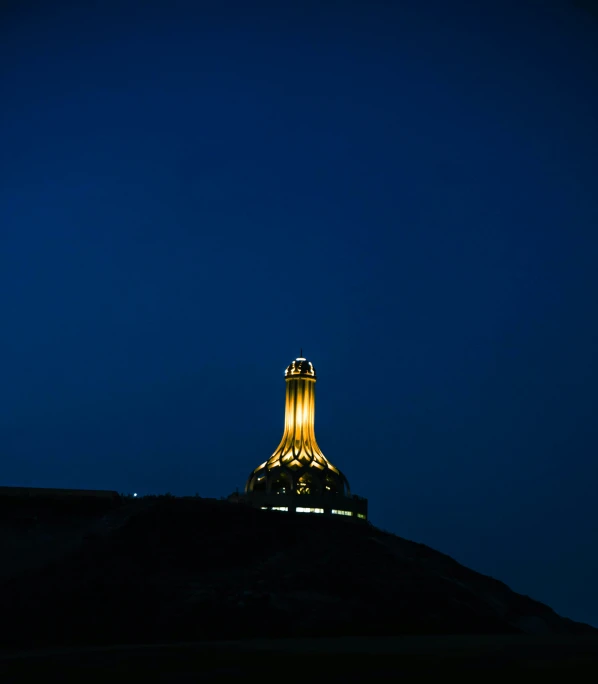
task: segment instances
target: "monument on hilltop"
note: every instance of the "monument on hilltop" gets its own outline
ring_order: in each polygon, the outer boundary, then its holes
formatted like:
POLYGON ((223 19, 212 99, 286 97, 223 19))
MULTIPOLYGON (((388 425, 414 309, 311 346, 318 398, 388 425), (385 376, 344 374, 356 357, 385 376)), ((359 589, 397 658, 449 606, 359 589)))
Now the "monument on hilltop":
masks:
POLYGON ((286 394, 284 432, 279 445, 270 458, 252 471, 246 483, 245 492, 239 499, 256 507, 266 509, 351 517, 360 520, 367 520, 367 500, 351 494, 349 483, 344 474, 324 456, 315 438, 315 388, 317 376, 313 364, 301 355, 290 363, 285 372, 286 394))

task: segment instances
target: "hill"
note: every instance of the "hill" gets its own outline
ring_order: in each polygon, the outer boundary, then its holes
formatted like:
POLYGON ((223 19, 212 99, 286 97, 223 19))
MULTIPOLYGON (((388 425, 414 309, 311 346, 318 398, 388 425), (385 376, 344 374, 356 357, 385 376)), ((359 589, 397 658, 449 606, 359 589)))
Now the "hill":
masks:
POLYGON ((0 552, 4 561, 0 576, 0 642, 7 648, 22 648, 170 642, 256 638, 457 634, 592 635, 598 630, 556 615, 548 606, 514 592, 498 580, 476 573, 437 551, 363 524, 314 516, 257 510, 221 501, 164 496, 132 500, 103 511, 36 507, 32 513, 30 502, 13 503, 0 528, 0 552))

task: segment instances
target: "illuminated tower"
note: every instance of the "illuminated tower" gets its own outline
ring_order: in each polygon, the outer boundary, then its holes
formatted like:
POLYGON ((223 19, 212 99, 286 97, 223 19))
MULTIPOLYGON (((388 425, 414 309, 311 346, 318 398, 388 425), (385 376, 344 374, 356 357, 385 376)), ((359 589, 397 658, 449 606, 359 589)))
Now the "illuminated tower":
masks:
POLYGON ((270 458, 255 469, 249 476, 242 499, 261 508, 351 516, 364 520, 367 516, 367 500, 351 495, 348 481, 341 471, 324 456, 316 440, 314 427, 315 415, 315 395, 316 373, 312 363, 302 356, 291 362, 285 372, 286 394, 284 432, 279 445, 270 458))

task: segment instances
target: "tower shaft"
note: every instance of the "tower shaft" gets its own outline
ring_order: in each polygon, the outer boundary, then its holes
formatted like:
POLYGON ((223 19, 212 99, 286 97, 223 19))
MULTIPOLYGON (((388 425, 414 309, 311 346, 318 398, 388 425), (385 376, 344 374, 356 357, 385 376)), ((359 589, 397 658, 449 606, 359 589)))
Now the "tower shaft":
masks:
POLYGON ((327 461, 317 443, 315 435, 315 378, 290 376, 286 380, 286 390, 284 432, 280 443, 267 463, 269 468, 285 465, 291 470, 295 470, 305 466, 312 466, 322 471, 328 467, 335 472, 339 471, 327 461))

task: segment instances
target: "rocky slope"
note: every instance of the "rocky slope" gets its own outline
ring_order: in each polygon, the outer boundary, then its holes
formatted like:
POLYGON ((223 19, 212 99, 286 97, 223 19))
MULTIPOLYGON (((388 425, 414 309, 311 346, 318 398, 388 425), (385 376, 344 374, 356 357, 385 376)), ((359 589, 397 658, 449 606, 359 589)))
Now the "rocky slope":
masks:
POLYGON ((593 633, 593 628, 558 616, 547 606, 511 591, 505 584, 464 567, 446 555, 363 524, 307 515, 262 511, 218 501, 161 497, 138 500, 104 514, 79 518, 74 514, 36 513, 36 517, 5 520, 0 530, 0 554, 3 560, 0 576, 0 642, 6 647, 33 647, 50 645, 137 643, 259 637, 337 635, 531 633, 562 634, 593 633))

